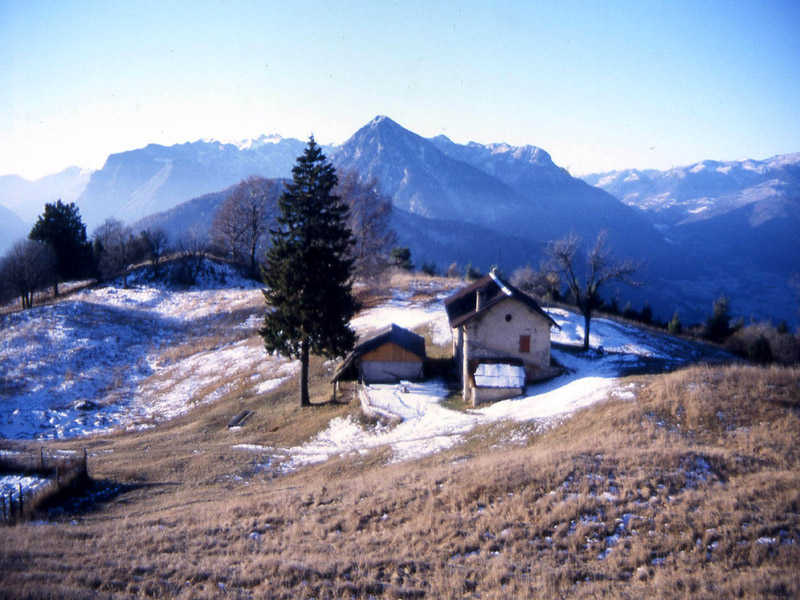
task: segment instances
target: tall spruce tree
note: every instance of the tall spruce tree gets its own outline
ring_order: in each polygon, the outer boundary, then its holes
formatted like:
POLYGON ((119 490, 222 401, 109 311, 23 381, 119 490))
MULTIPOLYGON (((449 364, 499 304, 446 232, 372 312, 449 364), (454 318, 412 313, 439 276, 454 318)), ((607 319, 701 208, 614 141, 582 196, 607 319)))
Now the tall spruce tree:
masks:
POLYGON ((93 270, 93 262, 92 247, 87 238, 85 225, 82 221, 79 210, 75 203, 65 204, 60 199, 55 203, 46 203, 44 212, 38 218, 29 235, 29 239, 46 243, 52 247, 56 261, 56 277, 54 285, 54 295, 58 296, 58 282, 80 278, 91 274, 93 270))
POLYGON ((272 241, 262 274, 266 287, 264 294, 268 309, 260 334, 268 352, 299 358, 301 363, 300 384, 300 406, 309 406, 308 373, 310 352, 332 358, 344 355, 354 347, 355 335, 348 323, 357 309, 351 292, 353 260, 347 256, 353 243, 351 231, 347 228, 348 208, 332 192, 338 181, 334 167, 329 163, 312 136, 305 150, 292 169, 293 177, 278 201, 279 212, 276 229, 271 231, 272 241))

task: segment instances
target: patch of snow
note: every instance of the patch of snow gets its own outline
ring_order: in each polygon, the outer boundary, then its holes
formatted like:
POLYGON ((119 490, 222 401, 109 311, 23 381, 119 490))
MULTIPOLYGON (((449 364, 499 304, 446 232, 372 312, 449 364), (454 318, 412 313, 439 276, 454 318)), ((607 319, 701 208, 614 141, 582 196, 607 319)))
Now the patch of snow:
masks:
POLYGON ((447 409, 441 405, 441 401, 449 392, 442 381, 411 383, 407 392, 402 392, 397 385, 383 384, 369 386, 370 401, 374 405, 402 417, 403 421, 394 427, 379 426, 374 428, 365 428, 351 418, 337 418, 332 420, 328 428, 301 446, 279 450, 288 458, 287 468, 292 468, 324 461, 332 457, 364 452, 383 447, 391 447, 394 460, 399 461, 421 457, 453 447, 462 440, 462 436, 483 420, 479 417, 447 409))
POLYGON ((231 447, 234 449, 239 449, 254 452, 270 452, 274 450, 274 448, 253 444, 238 444, 231 447))
POLYGON ((757 539, 757 543, 761 545, 768 545, 775 544, 776 542, 776 538, 765 536, 757 539))
POLYGON ((384 305, 364 311, 351 321, 351 325, 358 334, 363 337, 391 323, 409 329, 413 329, 425 326, 431 328, 432 342, 436 345, 445 345, 451 342, 452 334, 441 297, 424 307, 414 303, 409 298, 397 297, 384 305))
POLYGON ((0 475, 0 494, 7 499, 10 495, 16 500, 18 500, 20 487, 24 496, 27 496, 38 488, 46 483, 47 479, 39 476, 31 475, 10 474, 8 475, 0 475))

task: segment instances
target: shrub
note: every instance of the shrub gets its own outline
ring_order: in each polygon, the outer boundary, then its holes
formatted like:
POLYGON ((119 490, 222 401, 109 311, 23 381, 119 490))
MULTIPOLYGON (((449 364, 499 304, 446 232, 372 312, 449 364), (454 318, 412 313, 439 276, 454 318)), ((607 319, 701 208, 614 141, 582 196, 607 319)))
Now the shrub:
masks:
POLYGON ((452 262, 448 267, 445 273, 446 277, 451 278, 461 278, 461 270, 457 262, 452 262))
POLYGON ((796 364, 800 362, 800 338, 773 326, 768 321, 759 323, 753 323, 738 330, 730 336, 726 344, 731 351, 739 355, 761 363, 768 362, 775 362, 786 365, 796 364))
POLYGON ((730 300, 723 294, 713 303, 712 315, 708 316, 705 323, 705 336, 712 341, 721 342, 728 338, 731 333, 730 320, 730 300))
POLYGON ((420 272, 429 276, 433 276, 437 275, 437 269, 435 264, 431 262, 426 262, 421 265, 420 272))
POLYGON ((750 346, 748 349, 748 358, 752 361, 760 364, 764 364, 772 360, 772 354, 769 341, 767 339, 764 335, 760 335, 750 346))
POLYGON ((394 247, 390 253, 390 261, 392 265, 403 270, 409 271, 413 270, 414 266, 411 260, 411 253, 409 247, 394 247))

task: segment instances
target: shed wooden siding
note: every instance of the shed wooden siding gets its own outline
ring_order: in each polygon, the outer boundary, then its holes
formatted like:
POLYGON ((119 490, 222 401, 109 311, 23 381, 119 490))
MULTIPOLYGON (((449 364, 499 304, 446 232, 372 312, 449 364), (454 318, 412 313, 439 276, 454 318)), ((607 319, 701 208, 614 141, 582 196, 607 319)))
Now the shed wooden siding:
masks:
POLYGON ((421 363, 422 359, 415 354, 407 350, 392 342, 388 342, 373 350, 361 356, 360 361, 389 362, 412 362, 421 363))
POLYGON ((359 367, 362 378, 365 383, 392 383, 404 380, 418 380, 422 378, 423 372, 423 365, 421 360, 417 362, 412 362, 394 361, 390 362, 380 361, 361 361, 359 367))

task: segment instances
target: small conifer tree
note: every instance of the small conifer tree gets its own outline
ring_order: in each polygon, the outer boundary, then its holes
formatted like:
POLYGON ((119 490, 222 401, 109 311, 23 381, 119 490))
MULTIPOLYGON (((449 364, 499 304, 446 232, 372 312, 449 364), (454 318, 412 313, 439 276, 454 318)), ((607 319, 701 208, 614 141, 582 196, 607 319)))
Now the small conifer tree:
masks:
POLYGON ((278 201, 280 211, 262 274, 266 287, 264 294, 268 309, 260 334, 268 351, 300 359, 300 406, 309 406, 308 371, 310 353, 332 358, 345 355, 354 346, 355 334, 348 324, 357 309, 352 293, 352 276, 353 260, 347 257, 353 242, 351 233, 347 226, 348 208, 332 193, 338 179, 334 168, 311 137, 303 155, 298 158, 293 170, 293 177, 278 201))
POLYGON ((723 294, 714 302, 712 313, 707 319, 705 324, 706 332, 706 337, 715 342, 723 342, 731 333, 731 329, 730 322, 731 318, 730 313, 730 301, 728 297, 723 294))
POLYGON ((676 310, 668 324, 668 332, 674 335, 678 335, 682 333, 683 327, 680 320, 679 316, 679 312, 676 310))
POLYGON ((473 281, 478 279, 482 277, 482 274, 479 268, 473 266, 471 262, 468 262, 465 268, 465 272, 464 276, 467 281, 473 281))
POLYGON ((411 257, 411 253, 409 247, 398 247, 393 247, 390 253, 390 260, 392 265, 402 270, 408 271, 412 271, 414 267, 411 257))

